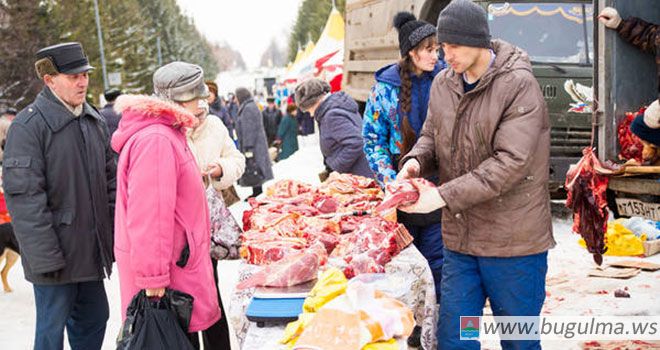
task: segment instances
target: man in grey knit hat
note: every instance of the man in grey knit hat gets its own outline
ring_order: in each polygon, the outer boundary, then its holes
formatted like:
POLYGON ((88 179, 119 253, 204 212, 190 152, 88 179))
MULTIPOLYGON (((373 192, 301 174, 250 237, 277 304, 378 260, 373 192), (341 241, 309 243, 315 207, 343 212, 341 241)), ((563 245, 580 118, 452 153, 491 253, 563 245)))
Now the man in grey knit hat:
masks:
MULTIPOLYGON (((533 75, 529 58, 523 50, 501 40, 491 40, 486 13, 482 7, 468 0, 454 0, 440 13, 436 32, 450 67, 437 75, 431 89, 428 115, 418 142, 402 160, 399 178, 410 178, 433 174, 439 175, 441 186, 419 185, 420 199, 414 204, 401 210, 423 214, 443 207, 442 232, 445 245, 440 307, 439 349, 479 349, 480 344, 473 340, 463 340, 461 316, 480 316, 487 297, 495 316, 539 316, 545 296, 545 278, 547 270, 547 251, 554 246, 547 186, 548 181, 550 128, 547 109, 538 84, 533 75)), ((539 340, 501 341, 502 349, 541 349, 539 340)))

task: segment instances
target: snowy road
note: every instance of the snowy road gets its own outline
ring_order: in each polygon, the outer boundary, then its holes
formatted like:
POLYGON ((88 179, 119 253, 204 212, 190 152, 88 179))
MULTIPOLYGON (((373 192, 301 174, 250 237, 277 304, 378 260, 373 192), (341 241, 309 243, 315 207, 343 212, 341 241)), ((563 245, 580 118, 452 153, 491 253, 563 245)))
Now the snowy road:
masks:
MULTIPOLYGON (((554 220, 553 225, 558 246, 550 251, 547 293, 544 314, 575 316, 588 315, 660 315, 660 272, 644 272, 629 280, 621 280, 586 277, 587 271, 594 266, 591 256, 577 244, 578 237, 570 232, 570 222, 563 220, 554 220), (629 299, 614 298, 613 293, 615 289, 628 287, 631 295, 629 299)), ((15 291, 11 293, 0 293, 0 350, 16 350, 31 349, 35 323, 34 300, 31 285, 24 280, 21 265, 17 264, 10 272, 9 280, 15 291)), ((301 139, 301 150, 292 157, 274 165, 274 171, 277 179, 291 178, 313 183, 319 183, 317 175, 323 168, 320 152, 318 150, 318 140, 312 136, 301 139)), ((114 341, 120 326, 119 286, 117 276, 113 275, 112 279, 106 282, 106 288, 110 302, 110 318, 107 329, 104 349, 115 349, 114 341)), ((226 310, 230 309, 228 303, 238 276, 237 262, 222 262, 219 269, 220 273, 221 289, 226 310)), ((577 342, 543 342, 544 349, 579 349, 577 342)), ((238 219, 247 205, 243 201, 230 209, 238 219)), ((250 193, 250 189, 238 188, 239 194, 243 199, 250 193)), ((495 349, 500 348, 497 343, 486 343, 482 348, 495 349)), ((660 254, 645 260, 660 264, 660 254)), ((630 260, 630 258, 605 257, 605 262, 623 259, 630 260)))

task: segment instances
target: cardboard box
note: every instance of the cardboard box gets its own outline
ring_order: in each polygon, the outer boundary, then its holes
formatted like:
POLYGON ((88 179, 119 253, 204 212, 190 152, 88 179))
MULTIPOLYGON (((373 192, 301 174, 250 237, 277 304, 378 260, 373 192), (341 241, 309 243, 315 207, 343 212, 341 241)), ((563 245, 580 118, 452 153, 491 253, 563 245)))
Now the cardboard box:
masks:
POLYGON ((647 256, 651 256, 660 252, 660 239, 656 240, 650 241, 645 241, 643 242, 644 252, 644 256, 649 257, 647 256))

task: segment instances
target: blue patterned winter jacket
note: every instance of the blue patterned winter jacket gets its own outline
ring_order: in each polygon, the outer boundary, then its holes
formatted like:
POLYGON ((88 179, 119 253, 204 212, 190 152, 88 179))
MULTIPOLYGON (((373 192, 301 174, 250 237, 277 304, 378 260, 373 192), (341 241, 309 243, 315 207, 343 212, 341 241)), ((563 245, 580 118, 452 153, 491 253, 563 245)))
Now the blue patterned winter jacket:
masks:
MULTIPOLYGON (((364 151, 370 166, 376 175, 381 186, 396 178, 397 170, 396 161, 400 155, 402 146, 401 121, 399 110, 399 94, 401 83, 398 64, 392 64, 382 68, 375 73, 376 82, 367 100, 363 118, 363 125, 364 151)), ((412 75, 411 108, 408 119, 418 138, 426 116, 431 85, 434 78, 446 65, 445 61, 439 60, 433 72, 426 72, 419 76, 412 75)))

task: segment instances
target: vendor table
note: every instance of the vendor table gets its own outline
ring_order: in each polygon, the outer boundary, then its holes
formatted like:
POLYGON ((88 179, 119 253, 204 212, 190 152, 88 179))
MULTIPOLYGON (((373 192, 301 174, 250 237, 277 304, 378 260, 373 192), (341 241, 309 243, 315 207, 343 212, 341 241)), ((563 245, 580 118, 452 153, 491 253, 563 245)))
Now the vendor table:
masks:
MULTIPOLYGON (((386 273, 394 285, 402 285, 404 291, 398 298, 412 309, 417 323, 422 329, 421 338, 422 348, 426 350, 436 350, 436 328, 438 315, 435 294, 435 288, 431 271, 426 260, 414 246, 410 245, 385 266, 386 273)), ((281 338, 286 325, 268 325, 259 328, 256 323, 248 321, 245 315, 246 310, 256 289, 247 289, 245 290, 235 290, 231 300, 230 319, 242 349, 246 350, 259 349, 280 349, 284 347, 278 342, 281 338)), ((239 282, 248 278, 260 267, 242 262, 239 268, 239 282)))

